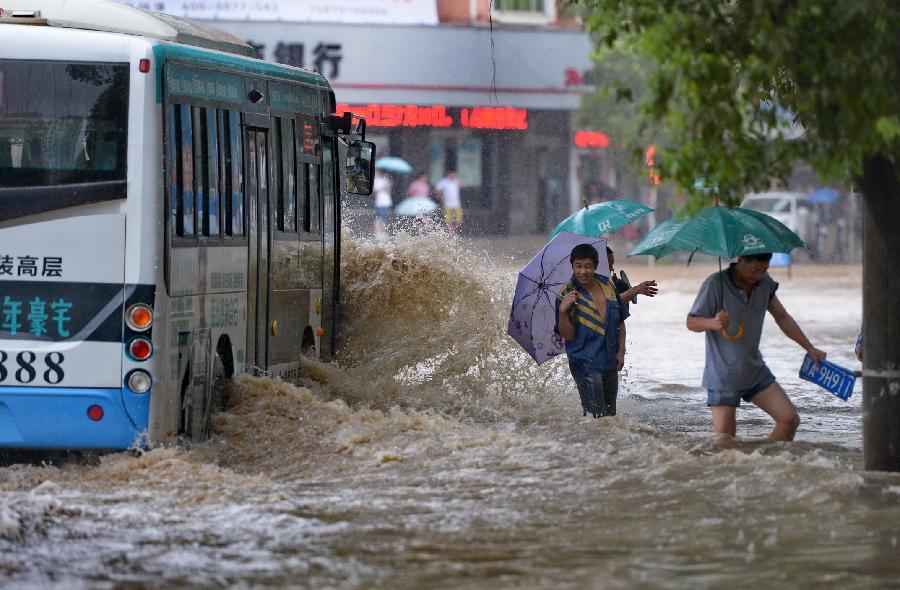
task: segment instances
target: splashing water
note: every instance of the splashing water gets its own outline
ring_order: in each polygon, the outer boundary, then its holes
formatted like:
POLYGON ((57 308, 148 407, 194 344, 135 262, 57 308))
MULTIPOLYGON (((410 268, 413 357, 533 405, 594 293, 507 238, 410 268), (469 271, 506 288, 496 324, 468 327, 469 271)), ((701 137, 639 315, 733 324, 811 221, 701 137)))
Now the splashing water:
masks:
MULTIPOLYGON (((342 350, 334 365, 302 360, 305 376, 299 385, 246 376, 238 377, 230 411, 214 416, 214 439, 191 449, 156 448, 137 457, 122 453, 60 464, 0 467, 0 585, 83 586, 229 586, 479 588, 727 587, 760 585, 789 588, 817 585, 870 588, 894 585, 900 574, 900 477, 861 472, 858 392, 848 403, 826 396, 795 377, 802 351, 766 324, 763 354, 799 408, 803 420, 797 443, 766 443, 771 421, 755 408, 739 410, 739 439, 729 442, 711 438, 700 380, 703 339, 684 330, 684 315, 707 269, 655 269, 663 291, 655 300, 641 299, 629 319, 626 373, 621 376, 619 417, 601 420, 583 419, 564 359, 554 359, 539 368, 504 332, 517 270, 530 255, 489 254, 503 249, 500 241, 473 248, 471 242, 402 235, 385 242, 343 241, 342 350)), ((836 298, 858 309, 858 284, 837 270, 821 278, 800 268, 778 293, 811 338, 848 367, 859 313, 822 314, 836 298)))

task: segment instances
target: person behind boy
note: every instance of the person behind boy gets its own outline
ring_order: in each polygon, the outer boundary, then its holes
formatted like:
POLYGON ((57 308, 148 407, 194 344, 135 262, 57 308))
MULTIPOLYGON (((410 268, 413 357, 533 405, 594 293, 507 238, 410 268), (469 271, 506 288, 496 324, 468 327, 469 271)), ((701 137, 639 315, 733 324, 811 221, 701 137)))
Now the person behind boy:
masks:
POLYGON ((738 257, 727 269, 713 274, 705 280, 688 315, 687 328, 692 331, 706 333, 706 358, 702 386, 708 390, 707 404, 711 409, 714 433, 732 437, 736 434, 736 410, 742 400, 754 403, 773 418, 776 424, 769 438, 780 441, 792 441, 800 421, 797 410, 765 363, 758 349, 766 311, 772 315, 782 332, 805 349, 815 363, 826 358, 826 354, 813 346, 776 296, 778 285, 767 272, 772 253, 764 253, 738 257))
POLYGON ((606 249, 607 255, 607 259, 610 271, 610 277, 622 301, 625 305, 627 310, 630 303, 636 302, 637 295, 642 294, 652 298, 658 293, 658 287, 655 280, 648 280, 631 287, 621 270, 617 278, 615 271, 615 256, 613 251, 608 245, 606 249))
POLYGON ((589 244, 580 244, 573 248, 569 256, 574 275, 556 302, 557 314, 556 331, 563 337, 571 373, 576 383, 585 416, 589 413, 596 418, 616 415, 616 401, 618 389, 618 373, 624 365, 626 331, 624 322, 628 315, 628 311, 619 297, 611 280, 596 273, 599 257, 597 250, 589 244))

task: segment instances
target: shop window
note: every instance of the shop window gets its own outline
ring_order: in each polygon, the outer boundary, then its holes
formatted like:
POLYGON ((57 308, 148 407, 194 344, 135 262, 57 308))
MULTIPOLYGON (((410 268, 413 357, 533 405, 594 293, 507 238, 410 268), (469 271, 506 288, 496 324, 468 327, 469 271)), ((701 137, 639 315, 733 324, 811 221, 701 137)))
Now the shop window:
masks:
POLYGON ((496 10, 509 11, 544 12, 544 0, 495 0, 494 6, 496 10))
POLYGON ((556 3, 552 0, 494 0, 492 14, 499 21, 527 23, 547 23, 556 19, 556 3))
POLYGON ((483 140, 478 137, 437 137, 431 140, 429 175, 432 184, 436 183, 452 169, 458 172, 461 188, 477 189, 482 186, 484 177, 483 168, 483 140))
POLYGON ((433 185, 439 182, 451 169, 457 172, 461 189, 461 195, 464 207, 492 208, 491 192, 488 188, 491 177, 490 158, 483 155, 493 143, 489 134, 477 133, 472 135, 446 132, 446 134, 433 133, 430 145, 429 177, 433 185))

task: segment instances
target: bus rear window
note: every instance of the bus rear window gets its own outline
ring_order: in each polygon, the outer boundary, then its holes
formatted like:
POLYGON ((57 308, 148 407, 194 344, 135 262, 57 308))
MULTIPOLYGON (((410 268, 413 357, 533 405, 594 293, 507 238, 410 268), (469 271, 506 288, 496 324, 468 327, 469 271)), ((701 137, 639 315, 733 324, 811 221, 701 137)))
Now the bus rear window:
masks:
POLYGON ((0 187, 39 187, 125 180, 126 170, 128 83, 129 69, 127 64, 68 63, 39 61, 0 60, 0 187))

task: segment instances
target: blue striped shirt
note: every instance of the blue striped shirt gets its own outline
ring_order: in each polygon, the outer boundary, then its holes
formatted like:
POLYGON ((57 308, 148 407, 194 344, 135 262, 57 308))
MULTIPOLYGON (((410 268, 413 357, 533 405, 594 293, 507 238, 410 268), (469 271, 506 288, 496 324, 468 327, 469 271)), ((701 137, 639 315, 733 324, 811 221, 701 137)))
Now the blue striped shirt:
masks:
POLYGON ((595 302, 586 289, 579 285, 574 276, 556 301, 556 322, 555 331, 559 332, 558 320, 560 303, 563 296, 574 289, 578 292, 577 303, 569 313, 576 330, 575 338, 564 343, 571 370, 576 371, 606 371, 616 368, 616 355, 618 351, 619 327, 630 314, 609 279, 595 273, 595 277, 600 284, 606 297, 605 301, 595 302))

